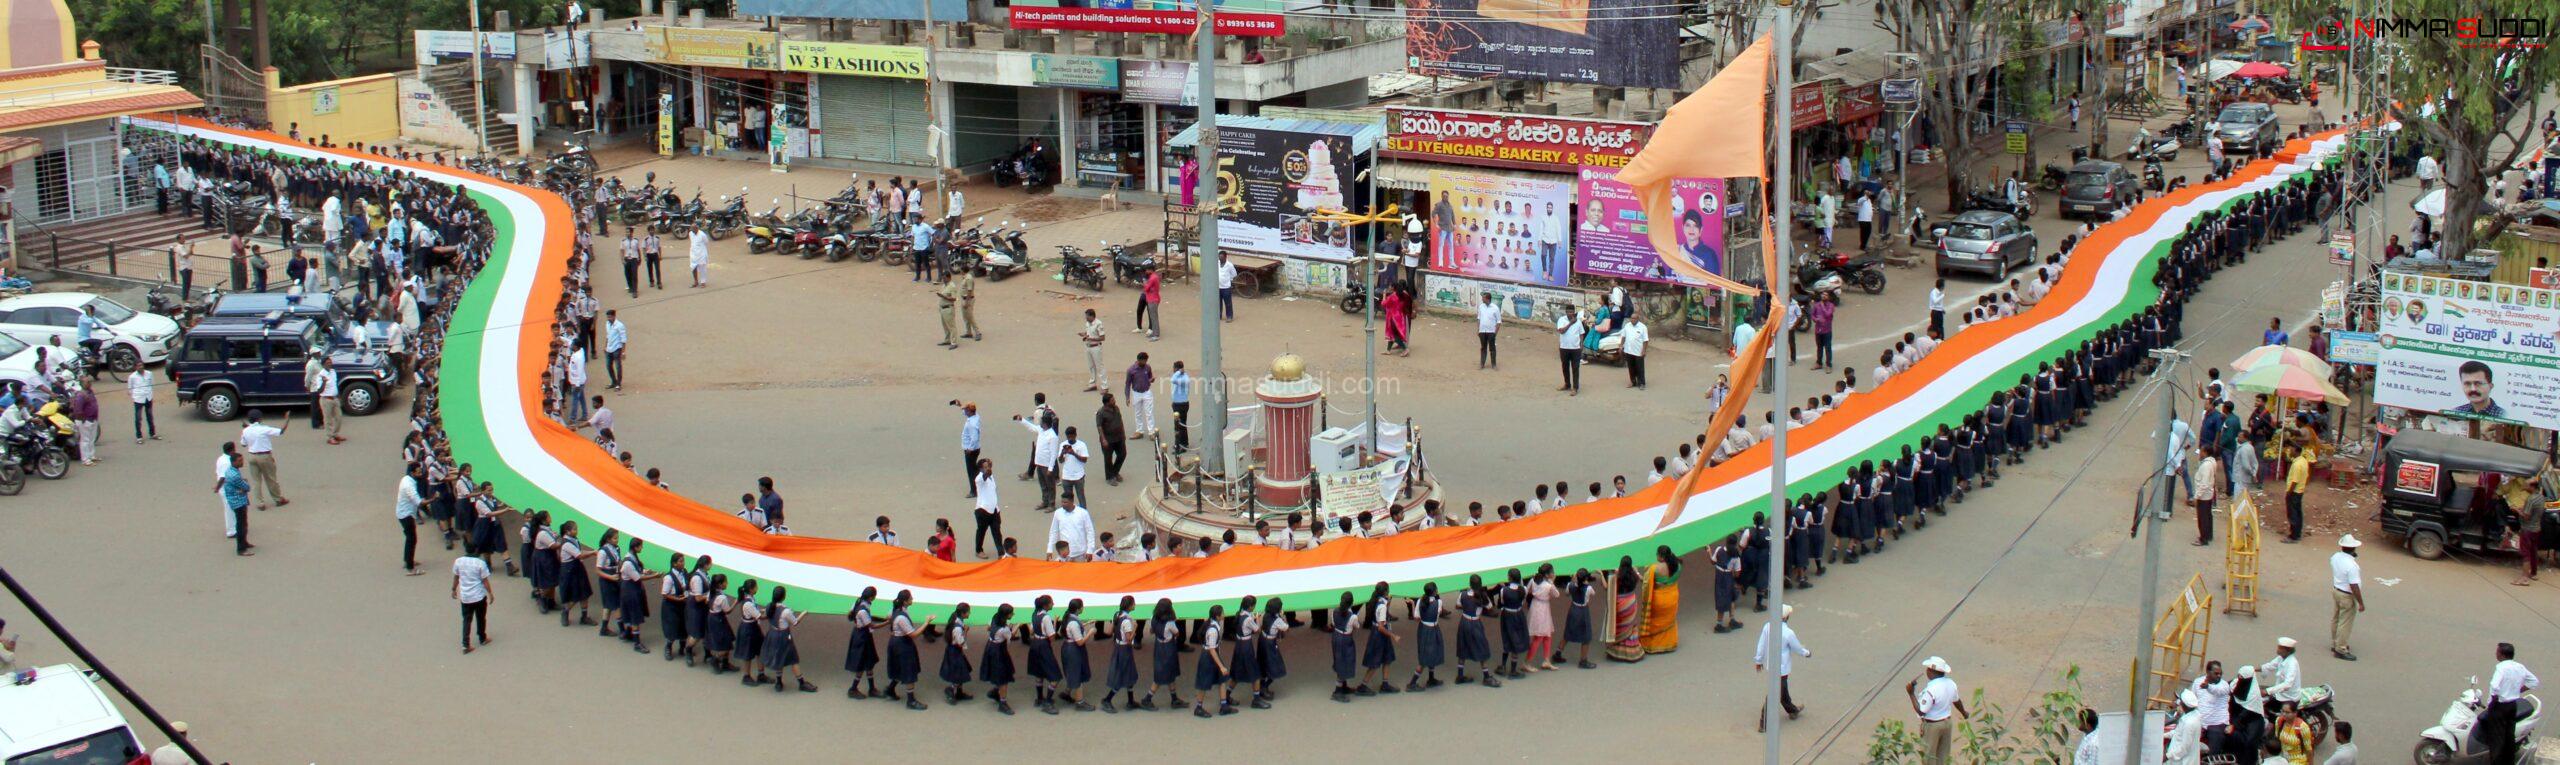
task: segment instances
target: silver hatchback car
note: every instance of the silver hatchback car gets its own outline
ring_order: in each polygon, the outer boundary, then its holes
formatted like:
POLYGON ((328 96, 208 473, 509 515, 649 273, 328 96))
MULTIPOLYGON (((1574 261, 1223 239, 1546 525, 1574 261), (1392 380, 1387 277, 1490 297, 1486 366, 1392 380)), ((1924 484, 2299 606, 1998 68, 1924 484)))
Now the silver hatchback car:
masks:
POLYGON ((2037 261, 2037 240, 2034 232, 2012 214, 1991 210, 1975 210, 1962 213, 1932 228, 1937 244, 1936 273, 1942 276, 1955 270, 1981 274, 1996 280, 2016 266, 2037 261))

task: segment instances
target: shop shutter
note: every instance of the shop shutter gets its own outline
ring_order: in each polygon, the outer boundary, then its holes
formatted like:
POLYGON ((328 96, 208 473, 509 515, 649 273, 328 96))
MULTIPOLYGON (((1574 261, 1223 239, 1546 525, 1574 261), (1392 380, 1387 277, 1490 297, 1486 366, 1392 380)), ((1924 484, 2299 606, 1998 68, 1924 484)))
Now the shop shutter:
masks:
POLYGON ((895 164, 926 165, 931 163, 927 150, 926 88, 921 81, 824 75, 818 85, 825 157, 895 164))

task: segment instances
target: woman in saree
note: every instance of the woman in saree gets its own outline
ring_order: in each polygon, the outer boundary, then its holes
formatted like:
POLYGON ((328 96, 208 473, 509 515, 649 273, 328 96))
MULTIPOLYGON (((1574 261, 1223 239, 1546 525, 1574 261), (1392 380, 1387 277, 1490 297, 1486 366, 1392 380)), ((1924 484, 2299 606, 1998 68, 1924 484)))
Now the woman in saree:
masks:
POLYGON ((1641 661, 1646 655, 1641 643, 1646 580, 1633 565, 1631 556, 1622 556, 1621 562, 1614 575, 1613 626, 1606 652, 1611 660, 1623 662, 1641 661))
POLYGON ((1657 547, 1657 561, 1646 573, 1647 588, 1641 643, 1646 654, 1670 653, 1678 648, 1679 638, 1676 620, 1679 608, 1679 580, 1681 561, 1667 545, 1657 547))

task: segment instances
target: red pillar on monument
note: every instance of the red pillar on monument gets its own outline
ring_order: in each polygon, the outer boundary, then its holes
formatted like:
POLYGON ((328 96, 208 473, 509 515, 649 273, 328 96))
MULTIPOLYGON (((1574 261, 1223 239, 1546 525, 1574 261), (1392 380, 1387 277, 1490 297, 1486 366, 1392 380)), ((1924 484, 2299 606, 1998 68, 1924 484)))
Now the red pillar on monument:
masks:
POLYGON ((1271 375, 1258 382, 1255 393, 1262 406, 1261 419, 1264 441, 1264 460, 1256 475, 1256 496, 1263 506, 1290 507, 1305 505, 1311 493, 1310 438, 1314 435, 1318 402, 1323 392, 1322 384, 1306 376, 1303 359, 1293 354, 1284 354, 1274 360, 1271 375))

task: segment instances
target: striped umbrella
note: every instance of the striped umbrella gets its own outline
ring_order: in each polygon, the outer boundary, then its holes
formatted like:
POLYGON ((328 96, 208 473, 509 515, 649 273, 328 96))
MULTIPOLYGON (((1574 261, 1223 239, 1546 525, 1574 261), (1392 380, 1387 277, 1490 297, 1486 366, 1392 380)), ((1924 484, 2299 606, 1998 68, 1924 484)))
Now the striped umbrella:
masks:
POLYGON ((2342 405, 2350 402, 2350 397, 2330 383, 2327 376, 2299 366, 2279 363, 2265 363, 2242 372, 2231 382, 2235 388, 2245 391, 2271 394, 2283 397, 2310 400, 2322 400, 2342 405))
POLYGON ((2233 362, 2232 366, 2236 372, 2244 374, 2260 367, 2273 364, 2296 367, 2307 370, 2324 379, 2332 376, 2334 370, 2329 363, 2306 350, 2286 345, 2264 345, 2245 353, 2233 362))

